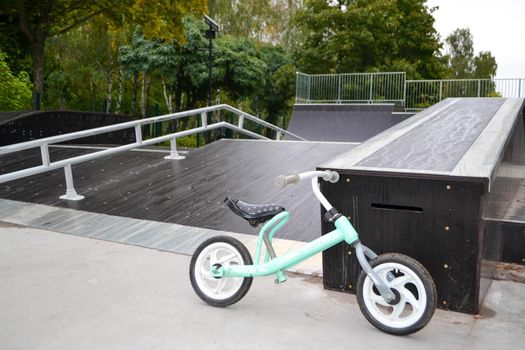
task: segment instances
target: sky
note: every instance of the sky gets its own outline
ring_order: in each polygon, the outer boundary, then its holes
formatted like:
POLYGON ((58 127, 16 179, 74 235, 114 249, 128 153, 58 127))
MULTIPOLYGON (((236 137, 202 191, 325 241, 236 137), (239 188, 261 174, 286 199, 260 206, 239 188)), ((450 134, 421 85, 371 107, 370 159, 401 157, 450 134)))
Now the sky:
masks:
POLYGON ((468 27, 473 35, 475 55, 480 51, 491 51, 498 65, 496 78, 525 78, 525 0, 427 0, 428 7, 439 6, 439 10, 434 11, 435 27, 440 34, 443 41, 455 29, 468 27))

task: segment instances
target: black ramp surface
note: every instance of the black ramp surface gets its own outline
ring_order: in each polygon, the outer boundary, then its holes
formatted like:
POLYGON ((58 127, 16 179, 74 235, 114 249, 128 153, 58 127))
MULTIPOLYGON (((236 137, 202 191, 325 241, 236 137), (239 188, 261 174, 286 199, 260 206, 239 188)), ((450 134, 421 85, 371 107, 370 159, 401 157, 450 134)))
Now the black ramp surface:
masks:
POLYGON ((477 99, 464 99, 461 103, 434 118, 427 121, 420 126, 413 129, 357 164, 358 166, 369 167, 447 171, 451 171, 465 154, 504 102, 504 99, 485 99, 481 102, 477 99))
POLYGON ((389 104, 368 104, 364 105, 354 104, 327 105, 311 104, 295 105, 293 111, 288 130, 311 141, 357 142, 362 142, 400 122, 406 119, 410 115, 398 114, 393 114, 393 105, 389 104))
MULTIPOLYGON (((166 153, 140 152, 128 152, 73 166, 76 192, 87 197, 79 202, 60 200, 59 196, 65 193, 63 169, 44 174, 0 184, 0 197, 8 199, 52 205, 106 214, 173 223, 242 233, 257 234, 257 230, 223 206, 222 202, 225 197, 240 198, 248 202, 275 203, 283 205, 291 212, 291 221, 283 230, 284 234, 278 236, 297 240, 308 241, 320 236, 320 205, 311 192, 309 181, 279 191, 274 184, 277 175, 313 170, 320 164, 357 146, 352 144, 327 144, 310 142, 221 140, 189 153, 186 159, 178 161, 163 160, 166 153)), ((0 174, 19 168, 16 155, 0 155, 0 174)), ((52 159, 81 154, 86 150, 50 148, 52 159)), ((36 162, 38 154, 34 154, 29 162, 36 162)))

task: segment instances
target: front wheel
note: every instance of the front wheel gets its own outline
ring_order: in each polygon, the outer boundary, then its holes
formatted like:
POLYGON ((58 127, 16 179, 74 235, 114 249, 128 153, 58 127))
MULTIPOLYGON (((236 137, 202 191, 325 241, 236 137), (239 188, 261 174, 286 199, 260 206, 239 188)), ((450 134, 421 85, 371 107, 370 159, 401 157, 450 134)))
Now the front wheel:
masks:
POLYGON ((217 278, 211 275, 211 270, 212 266, 217 265, 223 266, 244 265, 252 265, 252 260, 249 252, 243 244, 234 238, 227 236, 215 236, 202 243, 196 250, 191 259, 189 272, 191 284, 194 290, 199 297, 207 303, 214 306, 223 307, 233 304, 243 298, 251 286, 253 277, 227 277, 217 278))
POLYGON ((362 270, 359 276, 357 284, 357 297, 360 308, 367 320, 378 329, 394 335, 406 335, 416 332, 425 327, 432 317, 436 307, 437 294, 434 283, 429 273, 419 262, 405 255, 394 253, 381 255, 370 261, 370 265, 376 273, 396 295, 396 299, 391 305, 384 300, 370 278, 362 270))

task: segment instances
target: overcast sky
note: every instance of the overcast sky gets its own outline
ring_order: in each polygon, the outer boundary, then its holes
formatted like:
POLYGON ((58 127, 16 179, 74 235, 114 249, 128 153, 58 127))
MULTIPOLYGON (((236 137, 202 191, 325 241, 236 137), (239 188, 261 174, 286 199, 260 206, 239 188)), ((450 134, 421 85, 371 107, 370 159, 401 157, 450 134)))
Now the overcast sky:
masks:
POLYGON ((474 39, 474 50, 476 54, 480 51, 491 51, 498 63, 497 78, 525 78, 525 0, 428 0, 428 6, 439 6, 438 10, 434 13, 436 30, 440 33, 443 41, 452 32, 457 28, 469 27, 474 39))

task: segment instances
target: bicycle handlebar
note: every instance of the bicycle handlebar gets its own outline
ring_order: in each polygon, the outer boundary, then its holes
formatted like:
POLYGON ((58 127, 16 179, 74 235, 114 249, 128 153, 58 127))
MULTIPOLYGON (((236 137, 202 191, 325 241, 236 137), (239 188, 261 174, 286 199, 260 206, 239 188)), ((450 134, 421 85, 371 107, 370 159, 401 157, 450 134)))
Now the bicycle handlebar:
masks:
POLYGON ((299 182, 300 178, 299 175, 295 174, 291 175, 285 176, 282 175, 278 176, 276 180, 276 185, 279 189, 283 189, 289 184, 291 184, 299 182))
POLYGON ((287 185, 300 182, 300 180, 309 179, 316 177, 320 177, 324 180, 332 183, 336 183, 339 179, 339 174, 334 171, 311 171, 309 172, 305 172, 298 174, 294 174, 285 176, 281 175, 277 178, 276 182, 276 186, 281 189, 284 189, 287 185))

